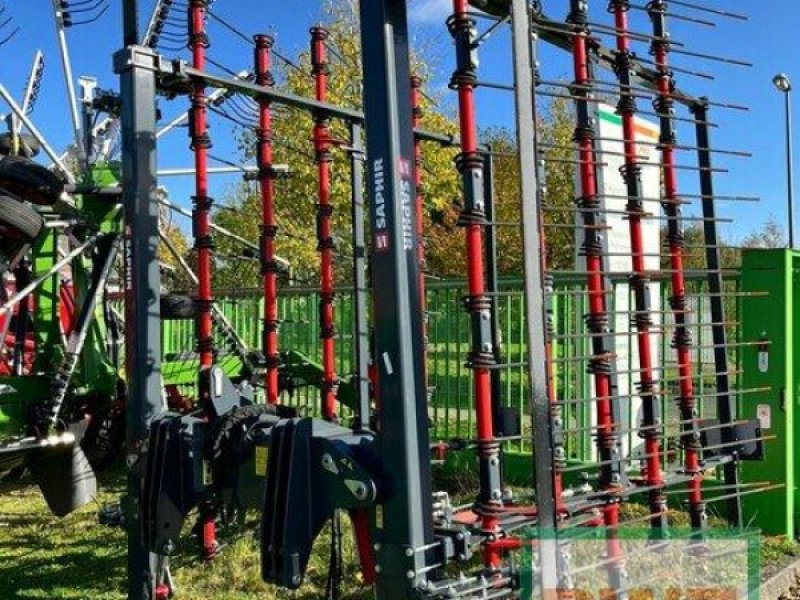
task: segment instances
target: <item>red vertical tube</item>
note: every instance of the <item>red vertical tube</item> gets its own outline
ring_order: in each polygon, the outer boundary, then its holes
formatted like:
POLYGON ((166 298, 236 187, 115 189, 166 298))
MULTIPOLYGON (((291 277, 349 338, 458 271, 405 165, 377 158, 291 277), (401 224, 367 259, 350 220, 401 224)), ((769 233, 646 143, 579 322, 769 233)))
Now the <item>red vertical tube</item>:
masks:
MULTIPOLYGON (((577 101, 578 125, 575 138, 578 145, 580 184, 579 194, 581 207, 586 209, 583 216, 585 231, 584 251, 586 259, 589 312, 587 319, 588 329, 592 336, 593 357, 588 369, 594 376, 597 417, 597 444, 600 458, 603 462, 601 469, 601 484, 612 495, 621 484, 620 475, 610 457, 618 448, 618 444, 611 399, 611 377, 614 367, 610 359, 611 348, 607 348, 603 336, 608 327, 608 318, 602 259, 604 250, 598 227, 601 221, 598 217, 601 207, 596 176, 596 164, 594 142, 595 133, 588 113, 588 99, 577 101)), ((588 96, 592 86, 590 59, 588 51, 587 4, 581 0, 573 0, 569 21, 575 24, 573 36, 573 57, 576 89, 582 90, 575 94, 588 96)), ((606 548, 609 561, 608 568, 611 587, 616 588, 623 585, 622 553, 618 537, 619 504, 611 500, 603 510, 603 522, 606 528, 606 548)))
MULTIPOLYGON (((317 113, 314 117, 313 137, 318 168, 318 250, 320 254, 320 276, 321 280, 320 301, 320 328, 321 332, 323 377, 322 390, 322 414, 326 420, 336 420, 336 407, 337 379, 335 365, 334 291, 333 263, 335 246, 332 235, 331 219, 333 212, 330 189, 331 165, 330 137, 327 115, 317 113)), ((327 102, 329 66, 327 56, 326 41, 329 35, 327 30, 319 26, 311 29, 311 52, 312 68, 315 81, 315 99, 321 102, 327 102)))
MULTIPOLYGON (((198 261, 197 270, 198 282, 196 332, 201 367, 210 367, 213 363, 213 338, 211 313, 212 295, 212 259, 213 241, 210 224, 210 213, 212 201, 208 193, 208 151, 211 146, 208 130, 205 83, 198 79, 192 85, 190 130, 191 144, 195 157, 195 181, 194 212, 193 210, 195 246, 198 261)), ((208 38, 205 32, 205 0, 190 0, 189 8, 190 38, 189 42, 192 55, 192 67, 204 71, 206 60, 206 51, 209 45, 208 38)))
MULTIPOLYGON (((587 269, 587 287, 590 315, 601 319, 605 318, 607 309, 603 279, 601 254, 587 251, 586 261, 587 269)), ((612 417, 610 395, 610 382, 608 374, 596 369, 594 374, 597 409, 598 442, 602 445, 605 441, 614 437, 614 423, 612 417)), ((594 146, 591 136, 581 136, 578 141, 581 194, 583 198, 596 201, 598 197, 598 192, 595 168, 594 146)), ((586 35, 582 33, 573 36, 573 53, 576 85, 586 90, 590 87, 590 83, 586 35)))
MULTIPOLYGON (((451 22, 451 30, 456 38, 458 58, 458 70, 451 81, 458 94, 461 154, 459 158, 459 165, 462 175, 468 176, 476 170, 482 170, 483 161, 479 154, 474 95, 474 64, 463 52, 469 50, 474 26, 468 12, 468 0, 453 0, 454 13, 451 22)), ((487 477, 487 463, 495 464, 498 459, 493 426, 490 372, 481 358, 487 349, 479 346, 490 342, 486 328, 487 339, 479 340, 475 339, 479 329, 473 322, 472 363, 476 420, 476 431, 482 475, 482 488, 488 483, 499 485, 499 472, 487 477)), ((475 190, 465 189, 465 208, 473 214, 462 214, 461 224, 465 230, 469 311, 473 320, 480 318, 486 304, 483 239, 484 220, 478 216, 477 202, 483 203, 483 197, 477 198, 475 190)), ((484 544, 484 563, 488 566, 498 566, 501 558, 500 552, 491 544, 484 544)), ((499 531, 499 519, 485 511, 482 516, 482 529, 488 533, 499 531)), ((481 489, 482 502, 499 503, 500 498, 495 496, 495 489, 481 489)))
POLYGON ((632 55, 630 46, 628 12, 630 8, 627 2, 617 1, 612 3, 615 21, 618 61, 617 68, 621 91, 621 99, 618 110, 622 118, 625 167, 623 172, 628 188, 628 201, 627 214, 631 244, 633 278, 631 284, 635 289, 636 316, 634 320, 636 326, 640 376, 639 389, 644 405, 644 438, 646 461, 646 485, 653 489, 649 492, 651 512, 654 516, 652 526, 665 526, 664 497, 659 488, 664 482, 661 470, 660 433, 656 428, 659 416, 655 412, 659 405, 656 399, 650 331, 651 324, 649 304, 646 291, 649 281, 645 263, 644 244, 642 232, 642 219, 645 213, 642 200, 641 169, 637 158, 635 120, 635 103, 630 84, 630 72, 632 55))
MULTIPOLYGON (((195 178, 196 192, 193 198, 194 207, 193 220, 198 280, 196 334, 201 368, 210 368, 213 364, 213 334, 211 314, 212 296, 212 260, 213 240, 210 224, 210 211, 213 202, 208 193, 208 151, 211 145, 208 129, 205 84, 198 78, 192 85, 190 123, 191 146, 195 155, 195 178)), ((208 38, 205 32, 206 0, 190 0, 188 7, 188 18, 190 26, 189 46, 192 54, 192 67, 204 71, 206 60, 206 51, 209 46, 208 38)), ((202 536, 202 553, 206 561, 212 560, 217 551, 215 512, 212 506, 205 504, 201 508, 202 536)))
MULTIPOLYGON (((260 98, 259 103, 259 126, 257 132, 257 162, 259 170, 259 182, 262 219, 260 244, 264 302, 264 322, 263 345, 267 368, 265 381, 266 399, 268 404, 277 404, 279 395, 278 378, 279 357, 278 352, 278 330, 277 265, 275 259, 275 240, 277 232, 275 209, 275 175, 273 167, 272 122, 270 103, 267 99, 260 98)), ((272 87, 275 83, 270 71, 271 65, 270 51, 274 42, 273 37, 266 35, 258 35, 254 37, 255 43, 255 75, 257 84, 266 87, 272 87)))
POLYGON ((683 235, 680 217, 675 150, 676 138, 671 112, 674 104, 672 93, 674 83, 668 60, 670 44, 665 24, 667 8, 666 3, 661 0, 655 0, 647 6, 653 25, 652 51, 658 74, 658 98, 655 102, 656 111, 661 115, 661 139, 662 175, 664 190, 663 208, 668 219, 668 239, 670 259, 672 294, 671 299, 675 329, 673 344, 677 354, 680 396, 677 400, 680 410, 684 433, 682 437, 683 442, 686 472, 693 477, 688 486, 689 512, 693 528, 703 527, 705 517, 705 508, 702 495, 702 483, 699 448, 699 436, 696 430, 696 406, 693 389, 692 359, 690 354, 691 337, 686 326, 687 308, 683 258, 684 254, 683 235))
MULTIPOLYGON (((424 329, 423 333, 426 347, 428 339, 428 327, 425 270, 426 270, 424 231, 424 201, 425 195, 422 171, 422 145, 420 139, 415 136, 415 169, 414 173, 416 192, 416 230, 418 242, 417 251, 419 270, 420 305, 424 316, 424 329)), ((413 127, 417 130, 421 126, 423 112, 421 103, 422 97, 421 89, 422 79, 416 76, 411 77, 413 127)))

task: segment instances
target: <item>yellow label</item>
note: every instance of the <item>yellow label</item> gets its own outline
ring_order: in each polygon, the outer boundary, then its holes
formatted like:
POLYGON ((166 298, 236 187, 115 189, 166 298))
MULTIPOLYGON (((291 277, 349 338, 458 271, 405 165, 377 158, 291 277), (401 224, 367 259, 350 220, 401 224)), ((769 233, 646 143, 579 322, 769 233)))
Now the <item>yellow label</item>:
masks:
POLYGON ((256 446, 255 451, 255 474, 261 476, 266 476, 267 472, 268 456, 268 448, 265 446, 256 446))
POLYGON ((379 503, 375 508, 375 527, 378 529, 383 529, 383 506, 379 503))

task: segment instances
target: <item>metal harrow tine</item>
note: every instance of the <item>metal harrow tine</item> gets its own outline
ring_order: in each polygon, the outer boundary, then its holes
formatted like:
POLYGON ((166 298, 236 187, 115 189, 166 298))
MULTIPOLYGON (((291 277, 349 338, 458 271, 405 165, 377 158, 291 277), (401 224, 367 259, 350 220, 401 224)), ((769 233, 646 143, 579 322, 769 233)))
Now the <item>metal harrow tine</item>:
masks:
POLYGON ((4 45, 14 38, 21 30, 20 26, 14 26, 13 17, 10 15, 6 16, 6 9, 5 5, 0 5, 0 36, 0 46, 4 45), (4 30, 8 31, 10 28, 10 32, 3 34, 4 30))
POLYGON ((71 2, 67 0, 60 0, 59 5, 62 11, 62 20, 65 28, 69 28, 91 24, 96 22, 106 14, 110 8, 110 4, 108 0, 86 0, 75 2, 71 2))

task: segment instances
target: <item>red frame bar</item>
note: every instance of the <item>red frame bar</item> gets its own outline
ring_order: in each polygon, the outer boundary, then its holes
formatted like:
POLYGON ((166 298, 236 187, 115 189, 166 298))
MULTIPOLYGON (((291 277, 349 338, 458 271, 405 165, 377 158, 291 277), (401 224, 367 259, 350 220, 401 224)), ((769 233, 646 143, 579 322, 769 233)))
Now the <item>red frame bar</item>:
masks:
MULTIPOLYGON (((194 209, 193 213, 195 245, 198 263, 197 268, 198 282, 196 332, 201 367, 210 367, 213 363, 213 331, 211 314, 212 292, 212 232, 210 224, 210 210, 212 201, 208 193, 208 152, 209 146, 206 99, 206 89, 202 79, 197 79, 192 83, 190 131, 192 142, 191 146, 195 156, 195 184, 194 209)), ((206 63, 206 51, 209 45, 205 31, 206 9, 206 0, 190 0, 189 5, 190 38, 189 43, 192 55, 192 67, 204 71, 206 63)))
MULTIPOLYGON (((479 452, 495 443, 492 411, 491 380, 490 370, 476 364, 473 369, 474 396, 476 415, 476 438, 478 442, 479 452)), ((485 277, 483 239, 483 225, 475 222, 464 223, 467 261, 467 279, 469 296, 476 298, 485 297, 485 277)), ((479 150, 474 93, 475 83, 460 77, 456 84, 458 96, 460 131, 460 144, 462 156, 477 155, 479 150)), ((483 545, 484 565, 492 567, 500 566, 501 552, 497 547, 488 543, 483 545)), ((484 513, 481 517, 482 529, 486 532, 498 533, 499 529, 499 520, 497 516, 484 513)), ((453 0, 454 22, 468 15, 469 9, 467 0, 453 0)))
MULTIPOLYGON (((611 398, 611 376, 600 367, 593 369, 597 410, 597 443, 600 459, 617 443, 611 398)), ((580 179, 580 196, 587 205, 596 205, 599 201, 595 159, 594 134, 589 123, 579 123, 585 130, 576 135, 577 142, 580 179)), ((608 318, 603 278, 602 249, 590 252, 588 236, 585 256, 587 272, 587 290, 590 318, 602 322, 608 318)), ((592 90, 588 48, 589 30, 581 20, 587 8, 583 6, 583 14, 574 15, 576 24, 573 36, 573 58, 576 87, 585 90, 592 90)), ((617 531, 619 522, 619 504, 611 501, 602 511, 604 524, 607 529, 606 536, 607 555, 611 561, 608 567, 618 578, 622 573, 621 562, 623 554, 617 531)), ((610 463, 604 461, 602 480, 607 491, 613 494, 621 482, 615 483, 612 478, 613 470, 610 463)), ((594 359, 603 367, 608 360, 608 355, 595 355, 594 359)))
MULTIPOLYGON (((323 371, 322 394, 322 415, 327 420, 336 420, 337 377, 336 373, 334 307, 334 276, 333 272, 334 248, 331 219, 333 208, 331 201, 331 142, 327 116, 317 113, 314 118, 313 138, 318 169, 318 237, 320 257, 320 333, 322 344, 322 363, 323 371)), ((327 102, 329 67, 326 44, 329 33, 325 28, 319 26, 311 29, 311 57, 313 73, 315 81, 315 99, 320 102, 327 102)))
MULTIPOLYGON (((261 270, 263 279, 264 315, 263 345, 267 368, 265 382, 266 402, 273 405, 278 403, 279 389, 278 367, 280 362, 278 352, 278 336, 279 322, 278 311, 276 251, 275 242, 277 231, 275 199, 275 174, 273 168, 272 119, 269 100, 262 98, 259 101, 259 126, 257 132, 257 160, 259 171, 259 182, 262 220, 260 245, 261 253, 261 270)), ((255 75, 257 84, 266 87, 274 87, 274 80, 270 71, 271 65, 270 51, 274 44, 274 39, 268 35, 256 35, 254 39, 255 45, 255 75)))
MULTIPOLYGON (((639 366, 640 386, 643 402, 648 402, 647 396, 654 398, 655 383, 651 345, 649 314, 650 307, 639 306, 640 302, 637 298, 637 315, 644 310, 648 310, 647 319, 635 319, 639 366)), ((648 286, 649 280, 645 263, 642 221, 645 212, 641 205, 641 180, 638 185, 638 191, 629 199, 628 218, 633 273, 648 286)), ((625 166, 627 170, 627 177, 640 177, 638 172, 640 168, 637 153, 635 113, 635 102, 628 87, 629 108, 625 108, 623 102, 619 111, 622 117, 625 166)), ((660 432, 654 426, 655 422, 643 422, 647 428, 643 434, 645 446, 646 461, 645 480, 648 487, 664 485, 664 479, 661 468, 660 443, 660 432)), ((620 57, 632 55, 630 45, 628 12, 630 8, 627 2, 619 1, 614 3, 613 11, 615 22, 617 51, 620 57)), ((649 494, 651 515, 653 515, 652 525, 661 527, 667 525, 664 513, 666 501, 661 489, 653 489, 649 494)), ((621 96, 624 97, 626 87, 621 85, 621 96)))
MULTIPOLYGON (((587 288, 590 313, 594 316, 605 317, 607 309, 603 283, 603 268, 600 255, 595 253, 587 253, 586 259, 587 275, 587 288)), ((613 435, 614 424, 611 410, 609 377, 606 373, 594 372, 597 406, 598 440, 613 435)), ((594 144, 589 136, 578 139, 579 166, 581 190, 583 198, 597 198, 598 190, 594 162, 594 144)), ((573 35, 573 54, 576 85, 588 88, 591 84, 589 74, 586 33, 573 35)))
MULTIPOLYGON (((196 192, 193 198, 194 206, 193 217, 198 283, 196 326, 196 333, 201 369, 210 368, 213 364, 213 325, 211 315, 212 296, 213 240, 210 215, 212 200, 208 193, 208 150, 211 145, 208 130, 205 84, 201 78, 192 83, 190 128, 191 146, 195 156, 195 180, 196 192)), ((189 45, 192 55, 192 67, 204 71, 206 63, 206 53, 209 43, 205 30, 207 0, 191 0, 188 4, 188 18, 190 26, 189 45)), ((208 562, 216 556, 217 550, 215 511, 211 505, 206 504, 200 509, 202 528, 201 540, 203 559, 208 562)))
MULTIPOLYGON (((692 526, 698 528, 702 526, 705 518, 705 506, 703 501, 699 443, 695 438, 696 403, 694 396, 690 333, 686 327, 686 296, 683 258, 684 254, 680 216, 675 149, 675 134, 671 119, 661 117, 661 138, 662 172, 664 184, 664 211, 670 221, 669 245, 672 293, 671 300, 675 330, 673 345, 676 350, 678 364, 680 397, 676 399, 679 405, 684 433, 683 440, 690 442, 684 446, 685 470, 693 476, 688 485, 689 492, 687 496, 692 526)), ((649 6, 654 32, 652 47, 656 71, 659 75, 657 83, 659 108, 655 111, 663 113, 674 104, 673 95, 673 78, 668 59, 670 44, 665 35, 666 5, 662 0, 654 0, 649 6)))

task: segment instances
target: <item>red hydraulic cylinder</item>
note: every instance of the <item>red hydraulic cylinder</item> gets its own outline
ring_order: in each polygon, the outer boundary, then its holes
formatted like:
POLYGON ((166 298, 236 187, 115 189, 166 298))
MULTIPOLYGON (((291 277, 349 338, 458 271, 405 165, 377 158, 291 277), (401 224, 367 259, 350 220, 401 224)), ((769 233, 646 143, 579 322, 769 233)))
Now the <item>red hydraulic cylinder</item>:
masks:
POLYGON ((683 432, 682 439, 685 461, 685 471, 693 477, 688 486, 688 505, 692 528, 703 527, 706 517, 706 512, 702 494, 702 480, 700 462, 700 441, 697 429, 696 401, 694 397, 691 350, 691 336, 686 326, 688 309, 685 286, 684 263, 684 240, 680 213, 675 152, 676 136, 672 113, 674 104, 673 95, 674 83, 668 57, 670 50, 669 36, 666 27, 667 4, 661 0, 655 0, 648 4, 648 10, 653 26, 652 52, 658 75, 657 85, 658 95, 654 105, 660 116, 661 130, 660 141, 663 185, 664 191, 663 206, 667 219, 667 232, 670 260, 672 294, 670 299, 675 327, 672 344, 677 353, 679 384, 679 395, 677 402, 680 410, 683 432))
MULTIPOLYGON (((261 98, 259 102, 259 125, 257 131, 257 158, 262 219, 260 244, 261 258, 261 272, 263 279, 264 309, 264 322, 263 345, 267 368, 265 381, 266 399, 268 404, 277 404, 279 392, 278 368, 280 363, 278 353, 278 333, 279 325, 277 287, 276 238, 277 231, 275 201, 275 172, 273 167, 272 120, 270 104, 268 100, 261 98)), ((257 84, 266 87, 273 87, 274 80, 270 71, 271 65, 270 50, 274 43, 273 37, 266 35, 258 35, 254 37, 255 43, 255 75, 257 84)))
POLYGON ((639 390, 643 404, 643 432, 646 460, 645 478, 647 487, 651 488, 649 495, 650 510, 653 517, 651 526, 666 527, 665 506, 665 497, 660 487, 664 482, 661 467, 660 443, 661 433, 657 427, 660 417, 660 404, 656 395, 650 329, 652 325, 648 293, 649 279, 646 267, 642 223, 645 213, 642 199, 641 168, 637 154, 635 113, 636 105, 630 79, 632 54, 630 44, 628 12, 631 6, 623 0, 615 0, 612 4, 615 21, 618 64, 617 71, 621 90, 618 111, 622 118, 625 167, 622 172, 627 184, 628 198, 627 214, 631 244, 632 270, 631 286, 634 292, 636 333, 639 363, 639 390))
MULTIPOLYGON (((337 377, 335 359, 334 290, 333 264, 335 245, 332 235, 331 170, 332 157, 327 115, 319 113, 314 116, 313 138, 318 169, 318 250, 320 254, 320 329, 321 333, 323 378, 322 387, 322 414, 326 420, 336 420, 337 377)), ((315 99, 320 102, 327 102, 329 68, 326 43, 329 34, 327 30, 319 26, 311 29, 311 56, 312 68, 315 81, 315 99)))

